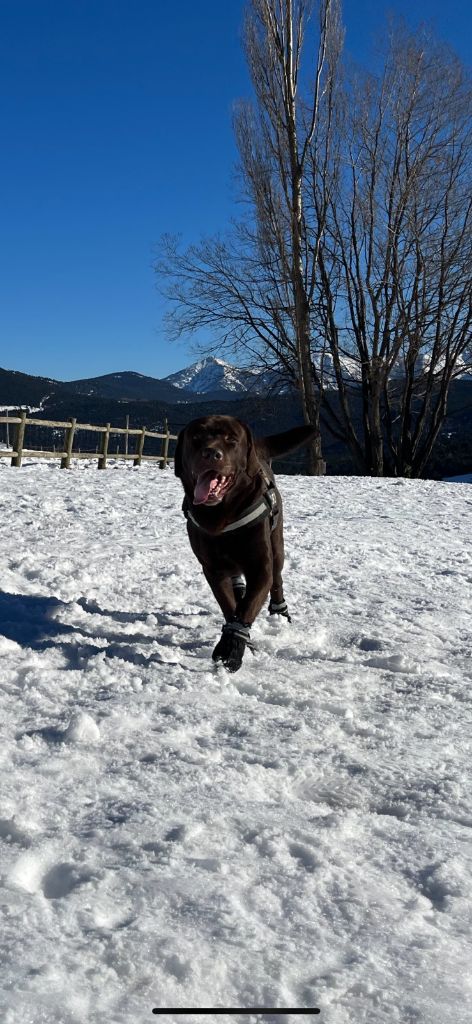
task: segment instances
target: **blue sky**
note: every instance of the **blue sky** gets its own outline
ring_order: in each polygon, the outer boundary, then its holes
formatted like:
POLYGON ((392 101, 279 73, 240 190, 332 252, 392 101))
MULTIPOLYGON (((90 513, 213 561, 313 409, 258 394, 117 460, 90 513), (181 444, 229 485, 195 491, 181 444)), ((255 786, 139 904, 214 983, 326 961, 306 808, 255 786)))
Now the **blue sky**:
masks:
MULTIPOLYGON (((0 0, 0 115, 2 150, 0 165, 0 365, 30 373, 67 379, 129 369, 161 378, 194 360, 191 340, 177 345, 166 342, 162 324, 163 306, 156 289, 152 266, 154 246, 162 232, 179 232, 188 243, 222 228, 236 211, 232 170, 236 159, 231 126, 232 101, 250 92, 240 39, 244 0, 178 0, 168 5, 159 0, 0 0)), ((347 47, 357 59, 367 61, 371 37, 381 29, 387 9, 400 13, 412 24, 427 19, 470 65, 472 14, 465 0, 392 0, 343 0, 347 47)))

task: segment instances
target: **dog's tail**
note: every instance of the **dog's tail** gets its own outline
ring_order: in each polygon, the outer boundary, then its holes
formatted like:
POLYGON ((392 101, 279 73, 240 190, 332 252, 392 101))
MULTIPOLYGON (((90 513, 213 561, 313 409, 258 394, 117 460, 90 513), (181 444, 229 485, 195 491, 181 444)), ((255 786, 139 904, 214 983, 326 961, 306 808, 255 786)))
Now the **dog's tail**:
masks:
POLYGON ((294 428, 285 432, 256 439, 256 446, 257 454, 263 459, 267 461, 278 458, 295 450, 301 446, 307 443, 316 435, 317 431, 315 427, 311 425, 307 425, 294 428))

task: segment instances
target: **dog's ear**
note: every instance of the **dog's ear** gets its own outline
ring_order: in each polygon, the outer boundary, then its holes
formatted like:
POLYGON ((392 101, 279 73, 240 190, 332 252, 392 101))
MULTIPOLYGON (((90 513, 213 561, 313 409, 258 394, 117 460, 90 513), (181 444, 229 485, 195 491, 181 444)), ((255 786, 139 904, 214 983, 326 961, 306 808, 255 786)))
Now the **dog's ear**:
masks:
POLYGON ((174 455, 174 470, 176 477, 180 478, 182 477, 183 467, 182 458, 184 441, 185 429, 178 434, 177 443, 174 455))
POLYGON ((244 427, 247 437, 247 457, 246 472, 250 477, 254 477, 260 469, 260 463, 257 455, 255 442, 250 428, 244 423, 244 427))

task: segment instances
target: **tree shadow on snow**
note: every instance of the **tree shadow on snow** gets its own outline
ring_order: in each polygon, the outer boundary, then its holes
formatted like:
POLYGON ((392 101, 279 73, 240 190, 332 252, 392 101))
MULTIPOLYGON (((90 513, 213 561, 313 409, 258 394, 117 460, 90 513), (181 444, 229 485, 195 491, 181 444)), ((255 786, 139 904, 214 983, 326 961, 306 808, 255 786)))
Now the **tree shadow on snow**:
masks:
POLYGON ((0 591, 0 633, 9 639, 38 651, 50 645, 60 637, 70 636, 77 630, 72 626, 61 622, 55 616, 59 609, 64 608, 64 603, 53 597, 13 594, 0 591))
MULTIPOLYGON (((168 657, 162 658, 157 651, 148 656, 136 648, 158 643, 164 647, 175 646, 173 638, 135 633, 117 632, 112 623, 124 626, 148 621, 148 613, 105 611, 94 602, 81 598, 77 602, 86 612, 103 617, 110 622, 110 636, 87 630, 86 623, 69 624, 61 621, 60 614, 70 606, 55 597, 14 594, 0 591, 0 634, 22 646, 37 651, 42 651, 52 648, 60 649, 71 669, 82 668, 87 659, 103 652, 106 657, 116 658, 143 666, 153 663, 178 664, 180 660, 170 661, 168 657), (94 643, 84 642, 84 636, 93 639, 94 643)), ((154 613, 158 626, 177 624, 173 618, 162 613, 154 613)), ((197 643, 179 645, 180 649, 201 646, 197 643)))

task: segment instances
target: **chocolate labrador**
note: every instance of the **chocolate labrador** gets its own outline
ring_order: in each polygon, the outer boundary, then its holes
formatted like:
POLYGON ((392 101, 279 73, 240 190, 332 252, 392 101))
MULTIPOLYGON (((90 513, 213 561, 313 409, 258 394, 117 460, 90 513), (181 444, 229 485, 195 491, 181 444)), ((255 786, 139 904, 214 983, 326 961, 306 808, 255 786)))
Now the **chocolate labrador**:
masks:
POLYGON ((250 646, 250 628, 270 592, 269 613, 290 618, 283 593, 282 572, 284 557, 282 503, 270 466, 270 460, 294 450, 311 439, 316 431, 312 426, 298 427, 286 432, 254 440, 249 427, 236 418, 224 415, 213 415, 193 420, 179 434, 175 455, 175 473, 182 481, 185 493, 183 505, 190 543, 223 614, 225 621, 221 637, 212 655, 214 661, 222 661, 230 673, 240 669, 246 644, 250 646))

